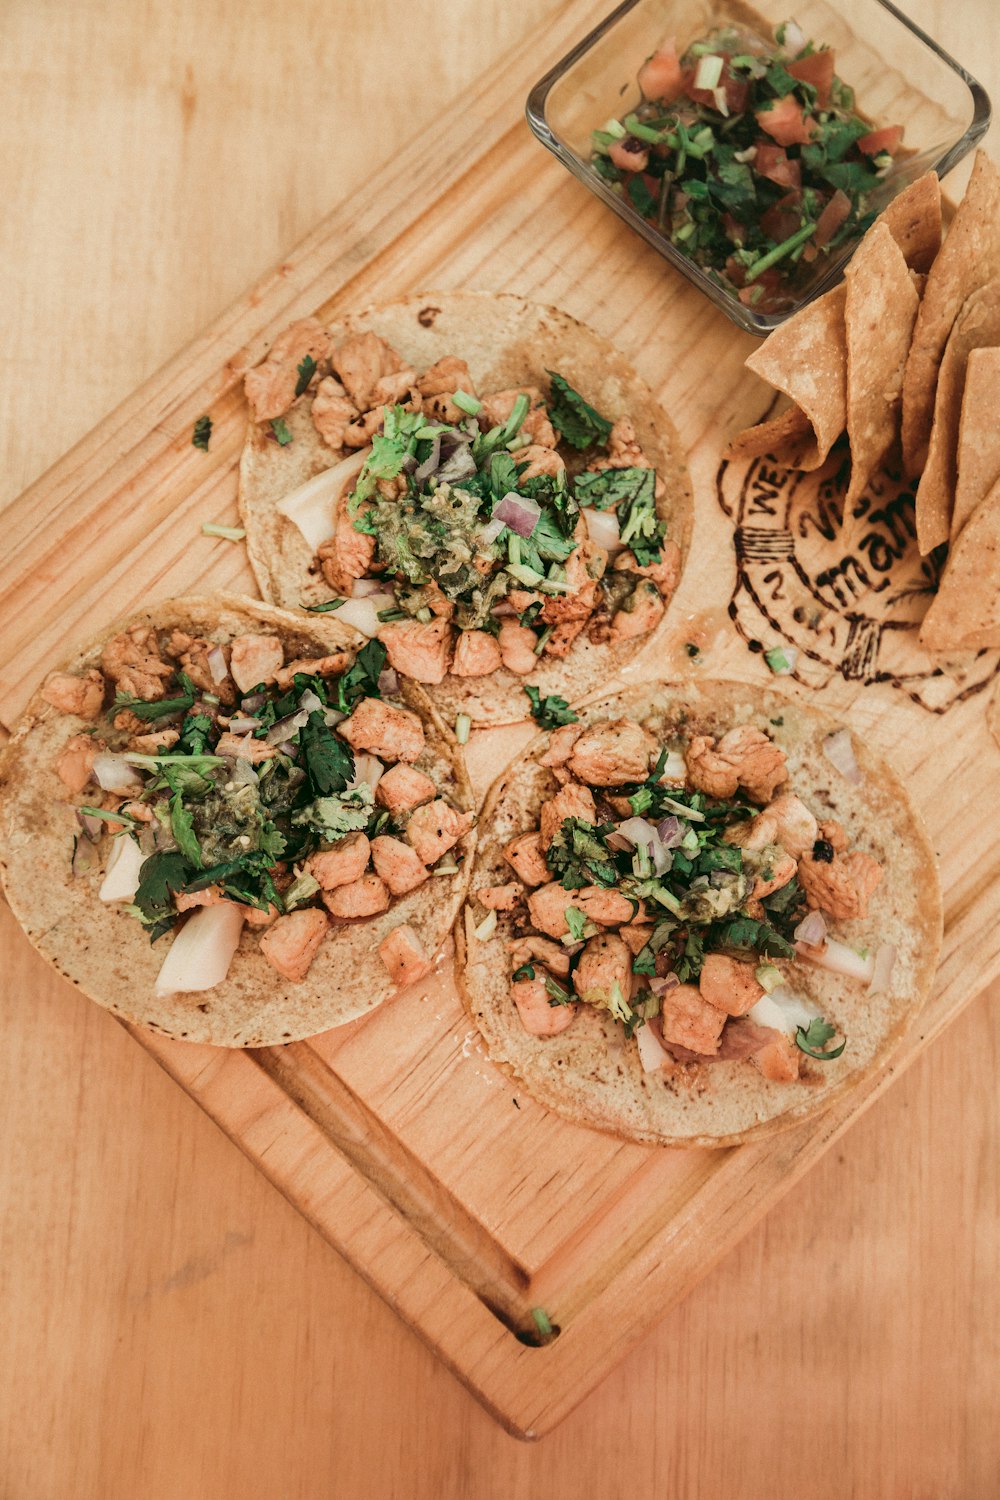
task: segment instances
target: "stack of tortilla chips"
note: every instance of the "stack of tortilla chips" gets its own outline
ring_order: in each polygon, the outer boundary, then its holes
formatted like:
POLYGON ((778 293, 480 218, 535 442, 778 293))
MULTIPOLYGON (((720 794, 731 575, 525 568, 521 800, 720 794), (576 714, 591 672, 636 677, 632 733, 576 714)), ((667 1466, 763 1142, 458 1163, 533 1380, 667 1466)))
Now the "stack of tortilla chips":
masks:
POLYGON ((850 545, 867 507, 856 505, 870 480, 887 462, 901 462, 907 477, 919 480, 916 498, 917 539, 922 555, 948 541, 949 554, 939 590, 924 619, 919 639, 927 650, 961 652, 1000 645, 1000 171, 984 153, 978 151, 969 186, 942 243, 940 186, 934 172, 917 179, 887 207, 865 235, 846 271, 845 282, 782 324, 745 363, 792 402, 781 414, 740 434, 728 448, 731 459, 768 455, 787 468, 820 469, 843 432, 849 436, 851 476, 844 504, 844 545, 850 545))

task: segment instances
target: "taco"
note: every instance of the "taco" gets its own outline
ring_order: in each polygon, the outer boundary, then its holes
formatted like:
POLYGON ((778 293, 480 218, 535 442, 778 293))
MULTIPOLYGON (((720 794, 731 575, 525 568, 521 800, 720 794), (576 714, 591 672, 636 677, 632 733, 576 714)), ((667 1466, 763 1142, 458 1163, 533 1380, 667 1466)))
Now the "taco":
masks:
POLYGON ((331 619, 308 619, 236 595, 166 601, 119 623, 45 679, 0 760, 0 855, 8 900, 33 945, 67 978, 118 1016, 174 1037, 226 1046, 261 1046, 296 1039, 348 1021, 426 973, 462 902, 475 841, 472 794, 456 744, 419 687, 398 681, 377 641, 357 649, 355 636, 331 619))
POLYGON ((646 1142, 716 1146, 760 1136, 818 1111, 884 1061, 933 982, 941 935, 941 906, 933 853, 900 781, 849 729, 770 690, 727 682, 652 685, 594 702, 575 721, 535 740, 494 788, 482 813, 480 844, 460 938, 459 970, 464 999, 494 1058, 543 1104, 578 1122, 646 1142))
POLYGON ((421 683, 448 720, 463 711, 481 725, 526 718, 525 682, 573 699, 613 675, 660 625, 678 580, 691 529, 691 491, 676 432, 645 385, 608 343, 564 314, 508 295, 441 294, 410 298, 347 317, 328 331, 313 318, 292 325, 245 380, 251 418, 241 463, 240 504, 251 562, 264 596, 286 608, 335 608, 340 620, 384 641, 394 668, 421 683))

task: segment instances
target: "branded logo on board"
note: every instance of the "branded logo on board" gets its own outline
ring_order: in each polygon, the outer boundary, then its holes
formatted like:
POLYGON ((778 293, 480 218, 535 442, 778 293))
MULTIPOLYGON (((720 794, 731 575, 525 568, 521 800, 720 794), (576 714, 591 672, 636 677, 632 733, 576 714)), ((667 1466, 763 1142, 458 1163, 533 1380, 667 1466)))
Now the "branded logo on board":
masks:
POLYGON ((988 686, 1000 667, 1000 652, 983 650, 945 668, 919 646, 918 629, 936 589, 946 553, 943 547, 922 559, 917 547, 913 488, 886 474, 878 475, 856 506, 854 539, 849 550, 842 545, 841 516, 847 481, 847 458, 835 451, 826 467, 813 473, 786 470, 765 458, 746 462, 722 461, 717 478, 718 501, 733 523, 737 570, 729 612, 740 635, 755 652, 782 645, 796 649, 793 677, 807 687, 822 688, 834 675, 865 683, 890 683, 929 711, 939 713, 988 686))

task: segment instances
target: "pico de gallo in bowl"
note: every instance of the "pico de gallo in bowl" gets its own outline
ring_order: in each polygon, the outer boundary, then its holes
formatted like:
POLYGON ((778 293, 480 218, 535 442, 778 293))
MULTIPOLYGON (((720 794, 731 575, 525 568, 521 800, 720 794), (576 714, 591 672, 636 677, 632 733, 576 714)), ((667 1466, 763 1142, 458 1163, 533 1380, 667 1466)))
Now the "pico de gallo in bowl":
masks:
POLYGON ((799 302, 804 281, 811 282, 840 247, 858 240, 885 202, 884 185, 904 147, 902 125, 876 127, 857 110, 854 92, 837 74, 835 51, 809 40, 793 20, 777 26, 771 39, 738 25, 721 26, 679 53, 671 38, 645 59, 636 76, 642 100, 632 109, 608 120, 592 134, 591 169, 627 201, 640 217, 744 306, 762 312, 786 312, 799 302))

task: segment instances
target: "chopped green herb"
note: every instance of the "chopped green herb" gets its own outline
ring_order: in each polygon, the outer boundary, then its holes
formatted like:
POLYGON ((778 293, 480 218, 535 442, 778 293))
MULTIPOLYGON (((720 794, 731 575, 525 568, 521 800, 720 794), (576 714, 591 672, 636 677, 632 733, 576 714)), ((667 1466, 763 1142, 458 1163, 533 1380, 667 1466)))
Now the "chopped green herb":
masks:
POLYGON ((247 534, 243 527, 230 527, 213 523, 207 522, 202 524, 201 530, 203 535, 217 537, 235 542, 243 540, 247 534))
POLYGON ((574 906, 568 906, 563 913, 568 926, 571 939, 575 942, 582 941, 588 920, 584 912, 574 906))
POLYGON ((529 699, 531 717, 543 728, 553 728, 578 722, 578 717, 569 707, 565 699, 557 695, 547 695, 543 700, 540 695, 540 689, 534 686, 526 685, 524 690, 529 699))
POLYGON ((552 1337, 554 1329, 546 1312, 542 1307, 537 1307, 532 1309, 532 1316, 539 1334, 544 1338, 552 1337))
POLYGON ((795 1042, 799 1049, 812 1058, 823 1061, 835 1060, 845 1051, 846 1039, 837 1047, 827 1050, 826 1043, 836 1035, 837 1028, 821 1018, 814 1018, 807 1028, 796 1027, 795 1042))
POLYGON ((553 426, 558 429, 564 441, 580 450, 594 446, 604 447, 611 433, 612 423, 593 408, 583 398, 561 375, 549 370, 554 396, 550 409, 550 416, 553 426))
POLYGON ((336 597, 327 601, 316 604, 304 606, 307 612, 322 613, 334 611, 338 609, 347 602, 345 598, 336 597))
POLYGON ((283 418, 276 418, 270 424, 272 432, 280 446, 286 446, 292 442, 292 434, 283 418))
POLYGON ((296 399, 304 394, 308 387, 317 368, 316 360, 312 356, 307 354, 297 366, 298 376, 294 392, 296 399))
POLYGON ((192 437, 193 446, 208 453, 213 424, 212 418, 206 414, 199 417, 194 423, 192 437))
POLYGON ((529 961, 520 966, 512 973, 512 981, 533 980, 535 977, 535 968, 529 961))

